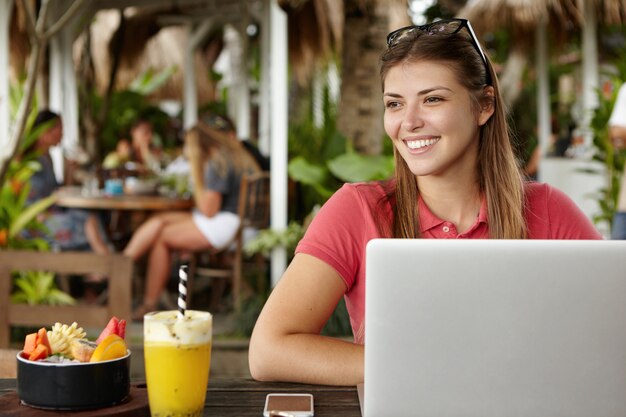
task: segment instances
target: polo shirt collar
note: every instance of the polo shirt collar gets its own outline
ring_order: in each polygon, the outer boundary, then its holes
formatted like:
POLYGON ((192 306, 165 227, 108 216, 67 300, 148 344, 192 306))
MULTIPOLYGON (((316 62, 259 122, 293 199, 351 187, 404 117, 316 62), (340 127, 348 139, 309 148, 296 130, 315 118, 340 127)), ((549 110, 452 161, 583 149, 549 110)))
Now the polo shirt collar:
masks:
MULTIPOLYGON (((422 234, 431 229, 441 226, 445 221, 433 214, 424 201, 420 194, 418 201, 418 208, 420 229, 422 234)), ((476 223, 469 229, 471 230, 475 229, 480 223, 487 223, 487 205, 486 200, 483 196, 481 203, 481 205, 476 223)))

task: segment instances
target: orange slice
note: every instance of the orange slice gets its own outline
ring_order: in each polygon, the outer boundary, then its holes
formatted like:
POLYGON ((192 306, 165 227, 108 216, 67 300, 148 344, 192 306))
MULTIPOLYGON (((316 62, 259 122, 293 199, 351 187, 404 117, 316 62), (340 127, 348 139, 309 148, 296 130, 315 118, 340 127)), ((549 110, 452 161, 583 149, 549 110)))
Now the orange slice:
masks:
POLYGON ((110 334, 99 343, 92 355, 89 362, 96 362, 116 359, 125 356, 127 353, 127 347, 124 339, 115 334, 110 334))

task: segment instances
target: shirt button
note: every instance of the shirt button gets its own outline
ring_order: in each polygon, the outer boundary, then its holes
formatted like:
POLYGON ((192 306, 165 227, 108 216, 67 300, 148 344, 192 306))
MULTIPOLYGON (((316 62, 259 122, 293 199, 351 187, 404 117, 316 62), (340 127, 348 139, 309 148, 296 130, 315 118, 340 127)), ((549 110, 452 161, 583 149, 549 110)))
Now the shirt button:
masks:
POLYGON ((448 226, 443 226, 443 232, 448 233, 450 231, 450 227, 448 226))

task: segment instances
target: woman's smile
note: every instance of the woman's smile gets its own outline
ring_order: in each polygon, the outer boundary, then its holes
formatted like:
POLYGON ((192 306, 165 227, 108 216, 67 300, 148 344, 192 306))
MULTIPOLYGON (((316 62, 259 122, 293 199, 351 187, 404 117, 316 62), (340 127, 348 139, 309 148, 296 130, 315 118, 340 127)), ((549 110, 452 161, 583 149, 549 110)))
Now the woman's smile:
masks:
POLYGON ((403 139, 409 150, 413 154, 422 153, 428 150, 440 140, 440 137, 432 137, 430 138, 408 138, 403 139))

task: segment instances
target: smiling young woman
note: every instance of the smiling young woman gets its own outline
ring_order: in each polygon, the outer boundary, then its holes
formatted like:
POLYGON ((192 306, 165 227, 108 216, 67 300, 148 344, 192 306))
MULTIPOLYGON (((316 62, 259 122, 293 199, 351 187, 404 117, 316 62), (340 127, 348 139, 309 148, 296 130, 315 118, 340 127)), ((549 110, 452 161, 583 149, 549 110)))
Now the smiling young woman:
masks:
POLYGON ((381 56, 381 77, 385 110, 384 126, 394 145, 395 177, 388 181, 344 185, 321 209, 297 247, 294 259, 268 300, 256 324, 250 344, 249 359, 252 376, 257 379, 344 385, 353 385, 363 381, 365 270, 365 247, 374 238, 598 239, 602 238, 590 222, 568 197, 548 185, 526 182, 514 155, 496 75, 488 58, 482 51, 469 22, 460 18, 420 26, 411 26, 388 34, 388 47, 381 56), (320 332, 341 297, 345 298, 354 336, 353 343, 321 336, 320 332))

